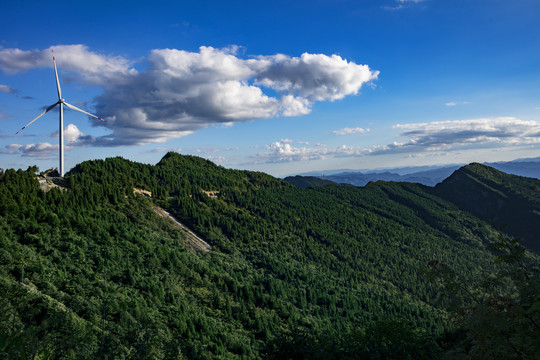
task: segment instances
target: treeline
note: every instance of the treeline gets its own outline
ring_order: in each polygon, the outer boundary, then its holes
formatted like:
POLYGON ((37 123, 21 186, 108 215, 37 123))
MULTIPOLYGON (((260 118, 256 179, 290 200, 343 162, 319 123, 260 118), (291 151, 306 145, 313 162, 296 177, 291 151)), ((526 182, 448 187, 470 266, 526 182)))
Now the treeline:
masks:
POLYGON ((382 356, 393 353, 400 358, 435 358, 450 345, 441 340, 455 327, 446 309, 438 303, 439 289, 419 271, 433 258, 445 263, 464 279, 472 279, 485 270, 493 269, 493 257, 486 247, 497 231, 417 184, 375 183, 363 188, 332 185, 303 191, 263 173, 225 169, 201 158, 169 153, 156 165, 146 165, 119 158, 82 162, 65 176, 65 190, 57 188, 41 192, 33 167, 25 171, 6 170, 0 173, 0 301, 0 355, 15 359, 38 358, 68 359, 283 358, 334 358, 382 356), (205 239, 215 249, 210 253, 190 253, 183 244, 183 234, 151 211, 152 204, 164 207, 205 239), (152 191, 152 199, 133 193, 134 187, 152 191), (220 192, 217 198, 208 197, 202 190, 220 192))

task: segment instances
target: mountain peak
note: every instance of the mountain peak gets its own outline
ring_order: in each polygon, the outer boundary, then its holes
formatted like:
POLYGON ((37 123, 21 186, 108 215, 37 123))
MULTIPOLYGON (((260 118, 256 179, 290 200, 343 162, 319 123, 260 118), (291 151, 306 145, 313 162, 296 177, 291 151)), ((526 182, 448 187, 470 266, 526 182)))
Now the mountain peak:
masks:
POLYGON ((509 224, 505 231, 512 235, 523 239, 523 243, 533 250, 540 251, 540 244, 536 235, 540 232, 540 202, 537 198, 540 191, 540 180, 507 174, 489 166, 478 163, 472 163, 457 170, 449 177, 434 188, 436 194, 452 202, 463 209, 498 227, 509 224))

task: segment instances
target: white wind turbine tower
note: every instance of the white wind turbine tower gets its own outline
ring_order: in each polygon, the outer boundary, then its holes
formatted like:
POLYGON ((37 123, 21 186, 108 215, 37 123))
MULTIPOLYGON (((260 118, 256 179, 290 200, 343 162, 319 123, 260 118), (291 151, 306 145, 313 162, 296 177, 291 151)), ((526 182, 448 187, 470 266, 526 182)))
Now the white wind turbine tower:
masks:
POLYGON ((105 120, 95 115, 91 114, 68 103, 62 98, 61 93, 61 89, 58 76, 57 68, 53 50, 52 52, 53 62, 54 66, 57 89, 58 95, 58 101, 49 107, 21 129, 15 134, 17 134, 23 130, 43 115, 51 110, 58 105, 60 106, 59 109, 59 172, 60 176, 64 177, 64 164, 63 127, 63 104, 69 108, 83 113, 103 121, 105 120))

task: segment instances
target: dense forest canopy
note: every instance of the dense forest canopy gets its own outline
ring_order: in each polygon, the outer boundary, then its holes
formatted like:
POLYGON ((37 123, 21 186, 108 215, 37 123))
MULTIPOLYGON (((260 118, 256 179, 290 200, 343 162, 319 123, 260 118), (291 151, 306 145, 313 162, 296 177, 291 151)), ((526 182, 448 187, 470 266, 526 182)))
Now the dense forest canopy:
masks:
POLYGON ((473 165, 458 171, 443 187, 432 189, 418 184, 377 182, 364 187, 329 185, 301 189, 263 173, 225 169, 199 157, 168 153, 157 165, 146 165, 119 158, 82 162, 66 175, 59 186, 43 192, 36 177, 37 169, 0 171, 0 308, 0 356, 16 359, 39 358, 70 359, 289 358, 391 358, 435 358, 466 338, 452 319, 451 310, 442 304, 440 287, 421 271, 431 260, 449 267, 457 278, 470 282, 496 270, 495 257, 489 247, 500 235, 496 225, 461 205, 452 184, 460 177, 473 178, 526 209, 532 218, 539 215, 538 182, 506 178, 491 169, 473 165), (186 246, 186 234, 152 210, 161 206, 212 246, 211 252, 190 251, 186 246), (133 191, 143 188, 151 197, 133 191))

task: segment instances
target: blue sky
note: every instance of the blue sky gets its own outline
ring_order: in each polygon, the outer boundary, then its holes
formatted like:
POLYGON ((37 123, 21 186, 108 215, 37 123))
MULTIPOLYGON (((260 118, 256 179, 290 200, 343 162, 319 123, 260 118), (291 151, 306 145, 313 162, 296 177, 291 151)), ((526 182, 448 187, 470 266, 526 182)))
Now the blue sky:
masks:
POLYGON ((109 1, 75 2, 6 1, 0 16, 0 168, 24 168, 36 164, 42 170, 58 166, 58 113, 52 110, 16 136, 18 130, 57 100, 51 54, 54 49, 65 100, 108 120, 105 124, 74 111, 65 111, 66 169, 84 160, 120 156, 141 162, 156 163, 169 150, 205 157, 225 167, 263 171, 276 176, 331 169, 365 169, 507 160, 540 156, 540 3, 535 0, 459 0, 203 1, 109 1))

